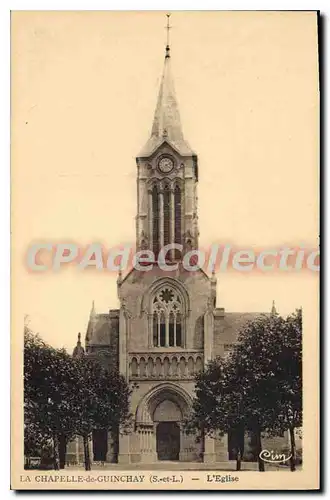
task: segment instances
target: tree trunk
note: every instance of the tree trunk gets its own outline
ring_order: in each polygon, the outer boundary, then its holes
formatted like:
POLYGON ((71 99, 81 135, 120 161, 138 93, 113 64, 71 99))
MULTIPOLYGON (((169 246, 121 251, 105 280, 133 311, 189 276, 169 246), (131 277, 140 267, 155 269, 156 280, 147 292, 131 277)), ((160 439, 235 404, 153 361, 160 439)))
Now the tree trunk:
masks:
POLYGON ((294 431, 294 427, 290 427, 289 429, 290 437, 291 449, 290 468, 291 471, 295 471, 296 469, 296 448, 294 431))
POLYGON ((236 470, 239 471, 241 470, 241 463, 244 453, 244 443, 245 429, 239 426, 237 432, 237 437, 236 458, 236 470))
POLYGON ((240 448, 237 448, 236 459, 236 470, 239 471, 241 470, 241 461, 242 453, 240 448))
POLYGON ((62 433, 59 437, 59 465, 60 469, 64 469, 65 467, 65 462, 67 446, 67 440, 65 435, 63 434, 62 433))
POLYGON ((91 466, 89 448, 89 442, 88 435, 84 435, 83 438, 84 454, 85 466, 85 470, 87 471, 91 470, 91 466))
POLYGON ((262 450, 261 433, 260 429, 258 429, 255 431, 256 437, 256 443, 257 453, 258 459, 259 471, 265 471, 265 466, 264 462, 261 457, 260 459, 260 454, 262 450))
POLYGON ((55 432, 53 435, 53 462, 54 470, 59 470, 59 466, 58 447, 58 436, 55 432))

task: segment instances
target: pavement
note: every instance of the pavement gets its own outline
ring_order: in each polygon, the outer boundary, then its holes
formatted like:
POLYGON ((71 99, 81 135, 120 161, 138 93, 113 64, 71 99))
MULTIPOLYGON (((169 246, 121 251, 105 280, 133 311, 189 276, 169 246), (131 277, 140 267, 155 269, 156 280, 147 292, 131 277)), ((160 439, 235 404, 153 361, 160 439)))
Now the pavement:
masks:
MULTIPOLYGON (((159 461, 152 463, 137 463, 129 464, 107 463, 93 463, 91 469, 100 471, 105 470, 122 471, 139 470, 148 471, 152 470, 171 471, 236 471, 236 461, 231 461, 211 463, 192 462, 159 461)), ((241 462, 241 471, 258 471, 258 462, 241 462)), ((290 471, 290 468, 286 466, 281 466, 273 464, 265 464, 265 470, 268 471, 285 470, 290 471)), ((66 469, 71 470, 84 470, 84 466, 67 466, 66 469)))

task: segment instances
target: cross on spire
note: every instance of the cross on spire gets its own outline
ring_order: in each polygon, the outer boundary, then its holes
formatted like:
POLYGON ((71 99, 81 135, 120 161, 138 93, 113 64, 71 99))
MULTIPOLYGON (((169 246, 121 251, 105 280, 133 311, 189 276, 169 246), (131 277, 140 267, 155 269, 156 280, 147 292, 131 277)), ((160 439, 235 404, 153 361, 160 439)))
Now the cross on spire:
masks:
POLYGON ((170 57, 170 29, 172 28, 170 25, 170 15, 172 14, 166 14, 167 18, 167 24, 165 28, 167 31, 167 35, 166 52, 166 56, 164 57, 170 57))
POLYGON ((171 74, 170 41, 169 37, 170 23, 170 18, 171 14, 166 14, 167 18, 167 22, 165 27, 167 35, 167 42, 163 73, 161 80, 151 133, 146 145, 139 154, 137 158, 144 158, 149 156, 154 153, 157 148, 166 141, 170 145, 183 156, 191 156, 195 154, 184 138, 181 123, 179 110, 174 88, 173 80, 171 74))

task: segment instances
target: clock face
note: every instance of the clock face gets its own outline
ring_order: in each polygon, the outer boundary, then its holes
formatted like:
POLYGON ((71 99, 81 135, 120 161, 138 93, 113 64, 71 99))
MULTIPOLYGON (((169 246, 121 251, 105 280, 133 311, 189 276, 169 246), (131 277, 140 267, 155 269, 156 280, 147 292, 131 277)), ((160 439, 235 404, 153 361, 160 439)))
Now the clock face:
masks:
POLYGON ((161 172, 165 173, 169 173, 173 168, 174 164, 173 160, 169 157, 162 157, 159 162, 158 165, 159 168, 161 172))

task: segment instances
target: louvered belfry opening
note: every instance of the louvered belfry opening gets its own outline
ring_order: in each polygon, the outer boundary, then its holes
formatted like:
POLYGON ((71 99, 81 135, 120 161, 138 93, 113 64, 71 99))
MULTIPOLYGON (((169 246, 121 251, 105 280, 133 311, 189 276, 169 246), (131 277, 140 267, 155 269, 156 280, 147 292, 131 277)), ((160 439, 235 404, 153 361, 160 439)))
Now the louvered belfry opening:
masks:
POLYGON ((157 257, 160 249, 159 246, 160 241, 159 222, 159 209, 158 190, 156 184, 153 188, 152 193, 152 221, 153 243, 153 251, 156 257, 157 257))
MULTIPOLYGON (((175 243, 182 244, 182 194, 179 185, 172 189, 167 185, 161 189, 156 183, 151 191, 152 195, 150 199, 151 206, 151 210, 150 214, 152 218, 152 222, 151 226, 152 232, 152 250, 157 258, 160 251, 164 246, 175 243)), ((167 260, 172 259, 179 260, 181 256, 180 251, 169 251, 166 255, 167 260)))
MULTIPOLYGON (((181 238, 182 231, 181 230, 181 219, 182 205, 182 201, 181 190, 179 186, 176 186, 174 192, 174 212, 175 222, 174 237, 175 243, 179 243, 180 244, 182 243, 181 238)), ((175 259, 179 259, 180 255, 177 249, 175 252, 175 259)))
POLYGON ((171 237, 170 230, 171 232, 170 219, 170 208, 171 202, 170 195, 170 191, 168 186, 165 186, 164 191, 164 246, 169 244, 170 242, 171 244, 171 237))

